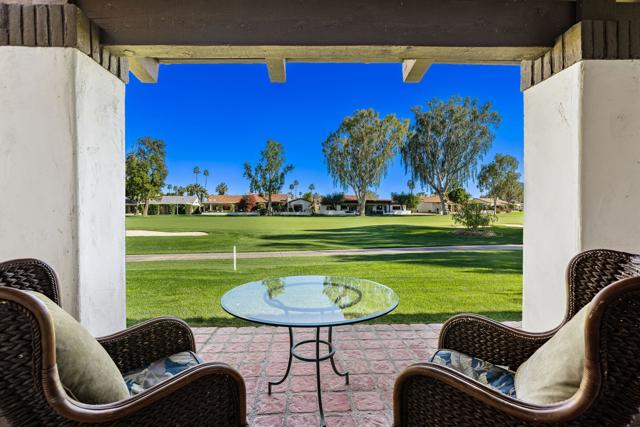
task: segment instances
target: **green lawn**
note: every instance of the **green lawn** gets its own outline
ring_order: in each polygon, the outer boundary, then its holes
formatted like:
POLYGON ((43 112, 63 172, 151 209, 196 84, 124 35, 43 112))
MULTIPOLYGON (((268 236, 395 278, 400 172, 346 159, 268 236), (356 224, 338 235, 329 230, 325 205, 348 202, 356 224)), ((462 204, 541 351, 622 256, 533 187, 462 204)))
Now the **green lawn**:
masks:
MULTIPOLYGON (((400 305, 394 312, 377 320, 382 323, 441 322, 459 312, 475 312, 500 320, 519 320, 521 315, 521 297, 522 251, 497 251, 493 252, 459 252, 378 256, 362 256, 283 258, 239 260, 239 271, 233 273, 231 261, 187 261, 127 263, 127 303, 128 323, 133 324, 156 316, 169 315, 181 317, 193 325, 244 325, 248 324, 224 313, 220 306, 220 298, 228 289, 243 283, 264 278, 292 275, 333 275, 350 276, 374 280, 392 287, 400 297, 400 305)), ((195 218, 195 222, 211 220, 195 218)))
POLYGON ((474 237, 455 235, 451 216, 365 217, 242 217, 181 216, 166 215, 143 217, 126 217, 127 228, 160 231, 199 231, 208 232, 209 236, 195 237, 127 237, 127 254, 218 252, 229 252, 235 244, 239 251, 270 251, 418 246, 522 243, 522 229, 499 226, 503 224, 522 224, 522 213, 500 214, 499 220, 492 229, 497 233, 495 237, 474 237))

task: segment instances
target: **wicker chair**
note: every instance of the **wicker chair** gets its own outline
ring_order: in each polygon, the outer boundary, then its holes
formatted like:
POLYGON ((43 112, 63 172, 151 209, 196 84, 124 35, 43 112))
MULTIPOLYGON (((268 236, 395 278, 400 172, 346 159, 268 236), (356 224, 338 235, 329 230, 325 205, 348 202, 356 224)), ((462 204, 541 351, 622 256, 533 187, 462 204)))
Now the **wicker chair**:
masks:
MULTIPOLYGON (((579 390, 571 399, 554 405, 542 406, 526 403, 502 394, 468 378, 449 368, 430 363, 418 363, 407 368, 397 379, 394 391, 394 426, 456 426, 585 426, 600 427, 629 425, 640 406, 640 256, 609 250, 592 250, 578 255, 571 261, 567 271, 568 303, 564 324, 570 319, 587 303, 594 299, 592 312, 585 325, 586 339, 584 376, 579 390)), ((547 333, 527 333, 477 315, 459 315, 444 324, 440 337, 439 347, 458 351, 515 370, 557 331, 559 327, 547 333)))
MULTIPOLYGON (((53 326, 45 307, 37 299, 21 290, 32 290, 45 294, 59 305, 59 294, 56 275, 48 265, 33 258, 0 263, 0 424, 4 422, 17 426, 123 425, 140 426, 246 426, 246 395, 244 381, 238 372, 223 363, 208 363, 193 367, 129 399, 106 405, 86 405, 70 399, 62 388, 57 371, 53 326)), ((193 335, 187 324, 178 319, 165 317, 151 320, 115 334, 98 339, 123 373, 143 367, 151 362, 182 351, 195 351, 193 335)))

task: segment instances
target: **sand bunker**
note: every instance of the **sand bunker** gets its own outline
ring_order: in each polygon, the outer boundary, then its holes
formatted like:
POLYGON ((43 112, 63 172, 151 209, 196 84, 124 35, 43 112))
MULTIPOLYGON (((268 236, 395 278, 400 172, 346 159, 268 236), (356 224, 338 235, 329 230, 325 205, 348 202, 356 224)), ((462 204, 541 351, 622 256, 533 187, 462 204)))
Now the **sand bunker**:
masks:
POLYGON ((205 232, 163 232, 159 231, 139 230, 126 230, 126 237, 152 237, 169 236, 173 237, 188 236, 206 236, 209 234, 205 232))

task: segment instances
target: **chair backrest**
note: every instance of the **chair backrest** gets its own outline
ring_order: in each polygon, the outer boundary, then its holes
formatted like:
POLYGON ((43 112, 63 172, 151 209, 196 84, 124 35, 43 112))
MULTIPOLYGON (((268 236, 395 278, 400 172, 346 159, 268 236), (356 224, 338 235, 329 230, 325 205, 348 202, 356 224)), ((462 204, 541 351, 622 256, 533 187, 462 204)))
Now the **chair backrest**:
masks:
POLYGON ((42 261, 35 259, 28 258, 26 259, 18 259, 0 263, 0 287, 7 287, 22 290, 29 290, 38 292, 45 295, 60 306, 58 282, 57 276, 52 268, 47 264, 42 261))
POLYGON ((568 300, 566 316, 566 321, 570 320, 579 310, 591 301, 603 288, 621 279, 640 276, 640 255, 613 250, 597 249, 583 252, 574 257, 570 262, 567 271, 568 300))

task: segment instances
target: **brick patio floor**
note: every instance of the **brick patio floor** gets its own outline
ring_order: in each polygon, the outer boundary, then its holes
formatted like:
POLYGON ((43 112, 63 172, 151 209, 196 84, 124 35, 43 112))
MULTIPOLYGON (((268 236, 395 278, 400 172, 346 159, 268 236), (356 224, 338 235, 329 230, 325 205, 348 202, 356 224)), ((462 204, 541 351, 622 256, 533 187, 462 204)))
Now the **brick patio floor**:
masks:
MULTIPOLYGON (((350 372, 350 384, 345 386, 345 379, 336 375, 333 371, 329 360, 321 362, 321 378, 326 421, 329 427, 367 426, 390 426, 392 422, 392 397, 394 380, 401 370, 412 363, 427 360, 436 348, 441 324, 381 324, 377 325, 359 325, 334 328, 334 343, 337 348, 335 359, 339 370, 350 372)), ((205 361, 224 362, 237 369, 244 377, 247 390, 247 415, 250 426, 259 427, 269 426, 306 427, 319 425, 319 419, 316 391, 315 364, 294 359, 289 377, 283 384, 273 387, 271 397, 267 393, 267 382, 279 380, 286 370, 289 353, 289 337, 287 328, 261 327, 193 328, 198 352, 205 361)), ((314 330, 294 329, 294 342, 314 338, 314 330)), ((298 350, 304 355, 312 356, 315 352, 315 346, 310 344, 298 350)), ((519 322, 506 322, 518 328, 519 322)))

